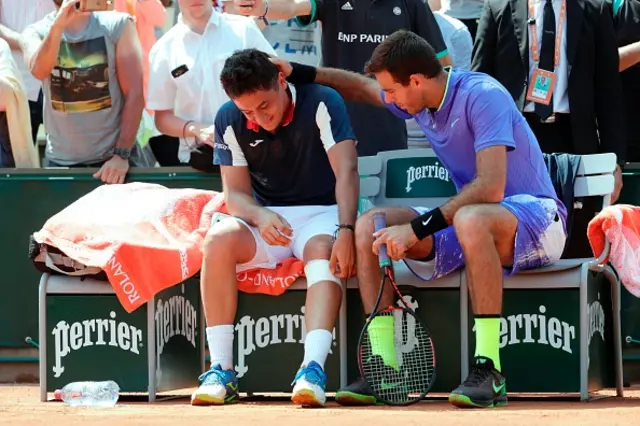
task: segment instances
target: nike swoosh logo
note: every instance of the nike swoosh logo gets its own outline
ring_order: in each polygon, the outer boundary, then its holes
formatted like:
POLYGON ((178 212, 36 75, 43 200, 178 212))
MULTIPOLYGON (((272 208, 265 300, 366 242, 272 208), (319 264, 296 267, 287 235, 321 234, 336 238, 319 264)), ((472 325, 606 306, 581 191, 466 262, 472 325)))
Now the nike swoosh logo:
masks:
POLYGON ((388 383, 387 384, 384 378, 383 379, 381 382, 380 386, 382 390, 386 390, 394 388, 402 384, 402 382, 388 383))
POLYGON ((256 140, 255 142, 251 143, 250 144, 251 147, 255 147, 264 141, 265 140, 256 140))
POLYGON ((427 226, 431 220, 433 216, 429 217, 425 222, 424 220, 422 223, 423 226, 427 226))
POLYGON ((457 118, 451 123, 451 127, 452 129, 455 125, 460 119, 461 118, 457 118))
POLYGON ((503 382, 498 386, 496 386, 496 381, 494 380, 492 384, 493 390, 496 393, 501 393, 503 390, 505 386, 505 382, 503 382))

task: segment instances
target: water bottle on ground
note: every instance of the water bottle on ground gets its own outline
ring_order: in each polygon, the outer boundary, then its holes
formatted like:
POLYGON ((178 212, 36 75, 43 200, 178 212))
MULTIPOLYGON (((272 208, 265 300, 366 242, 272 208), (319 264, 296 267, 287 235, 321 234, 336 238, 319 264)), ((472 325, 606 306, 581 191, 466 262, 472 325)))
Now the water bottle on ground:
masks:
POLYGON ((61 389, 54 392, 54 396, 56 400, 61 400, 72 406, 87 406, 110 407, 115 406, 118 399, 120 390, 118 384, 112 381, 104 381, 100 382, 76 382, 68 384, 61 389))

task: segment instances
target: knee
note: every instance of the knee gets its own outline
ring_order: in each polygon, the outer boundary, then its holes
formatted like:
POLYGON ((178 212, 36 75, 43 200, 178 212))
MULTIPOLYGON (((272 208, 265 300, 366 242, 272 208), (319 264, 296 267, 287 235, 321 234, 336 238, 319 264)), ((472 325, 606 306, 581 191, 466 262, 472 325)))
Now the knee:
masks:
POLYGON ((325 260, 330 259, 333 245, 333 241, 332 236, 326 235, 317 235, 313 237, 305 244, 303 256, 305 262, 312 260, 321 259, 325 260))
POLYGON ((235 252, 234 247, 238 244, 241 233, 240 227, 244 226, 232 219, 226 219, 216 223, 210 228, 205 237, 203 247, 204 260, 214 258, 218 259, 228 257, 233 257, 235 252))
POLYGON ((461 207, 454 216, 453 224, 457 237, 461 244, 465 245, 472 244, 477 241, 485 240, 490 233, 490 225, 488 222, 489 217, 483 213, 483 210, 478 206, 471 205, 461 207))
POLYGON ((370 252, 374 240, 373 235, 375 230, 373 216, 377 209, 371 209, 363 214, 357 219, 355 229, 355 241, 356 247, 359 251, 364 250, 369 250, 370 252))

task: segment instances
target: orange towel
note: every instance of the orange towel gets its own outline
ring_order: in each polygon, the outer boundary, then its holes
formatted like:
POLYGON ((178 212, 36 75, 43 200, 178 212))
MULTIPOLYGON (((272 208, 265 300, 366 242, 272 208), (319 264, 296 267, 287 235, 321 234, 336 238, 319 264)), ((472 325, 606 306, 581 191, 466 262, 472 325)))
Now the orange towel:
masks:
POLYGON ((588 226, 588 238, 595 257, 599 257, 604 249, 606 240, 610 242, 610 252, 604 262, 610 261, 620 277, 621 281, 628 291, 636 297, 640 297, 640 207, 629 205, 621 204, 607 207, 591 220, 588 226))
MULTIPOLYGON (((54 246, 71 258, 87 266, 99 267, 105 271, 122 305, 127 312, 131 312, 153 298, 155 294, 192 276, 200 270, 203 258, 202 249, 204 238, 216 212, 225 212, 223 194, 212 191, 192 189, 170 189, 157 184, 135 182, 122 185, 103 185, 82 197, 48 220, 34 236, 38 243, 54 246)), ((292 257, 274 269, 257 269, 238 274, 238 289, 243 292, 280 295, 299 277, 304 274, 303 262, 292 257)))

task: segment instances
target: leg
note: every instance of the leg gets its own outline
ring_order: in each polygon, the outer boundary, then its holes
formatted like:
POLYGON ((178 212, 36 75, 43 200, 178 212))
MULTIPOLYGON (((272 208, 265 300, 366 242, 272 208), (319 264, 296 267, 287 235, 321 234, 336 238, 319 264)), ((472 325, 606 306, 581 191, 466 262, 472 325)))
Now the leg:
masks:
POLYGON ((503 377, 500 372, 499 342, 503 287, 503 266, 513 266, 514 252, 514 245, 518 223, 516 216, 503 206, 498 204, 486 204, 462 207, 455 215, 453 224, 466 261, 466 274, 472 306, 475 317, 476 349, 475 353, 476 363, 467 380, 451 393, 450 400, 454 405, 461 407, 482 407, 506 404, 506 391, 503 377))
POLYGON ((324 406, 326 399, 324 386, 326 381, 326 376, 324 372, 324 365, 333 342, 333 331, 340 306, 342 297, 341 281, 332 274, 329 265, 333 243, 331 235, 316 235, 307 241, 303 250, 303 259, 305 263, 305 273, 308 287, 305 308, 305 317, 307 333, 304 346, 304 361, 294 380, 295 384, 292 397, 292 401, 303 406, 309 406, 313 407, 324 406))
POLYGON ((237 382, 233 368, 233 354, 234 322, 237 306, 237 290, 236 267, 253 259, 256 252, 256 241, 249 228, 233 218, 228 218, 217 223, 209 230, 204 243, 204 255, 201 273, 201 291, 207 326, 206 331, 211 360, 211 369, 201 376, 202 384, 192 396, 192 404, 199 405, 220 404, 237 401, 237 382))
MULTIPOLYGON (((391 226, 408 223, 418 215, 414 210, 408 207, 390 207, 386 208, 375 208, 368 211, 361 216, 356 223, 356 241, 357 275, 359 288, 365 314, 371 314, 380 289, 381 275, 377 257, 372 251, 374 227, 373 216, 375 212, 382 211, 386 214, 387 226, 391 226)), ((407 257, 413 259, 421 259, 430 255, 433 248, 433 239, 429 237, 419 242, 407 253, 407 257)), ((388 306, 394 303, 393 289, 387 286, 380 303, 381 306, 388 306)))
MULTIPOLYGON (((356 223, 356 251, 358 284, 365 314, 370 314, 373 309, 379 292, 381 281, 381 274, 377 258, 372 249, 374 228, 373 214, 378 211, 385 212, 388 226, 408 223, 419 214, 412 209, 407 207, 374 208, 363 214, 356 223)), ((383 363, 396 371, 398 367, 394 342, 394 330, 393 317, 376 317, 369 327, 372 351, 375 355, 379 355, 383 363)), ((360 378, 349 386, 338 391, 336 395, 336 401, 343 405, 370 405, 376 403, 376 399, 364 380, 360 378)), ((431 255, 433 248, 433 238, 429 237, 415 245, 407 254, 408 259, 424 259, 431 255)), ((386 286, 379 306, 388 306, 394 303, 394 292, 390 286, 386 286)))

